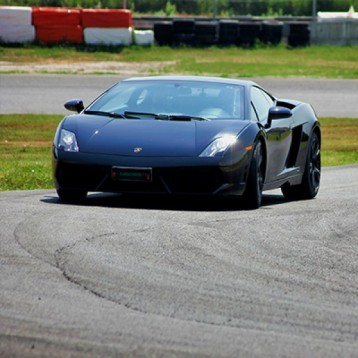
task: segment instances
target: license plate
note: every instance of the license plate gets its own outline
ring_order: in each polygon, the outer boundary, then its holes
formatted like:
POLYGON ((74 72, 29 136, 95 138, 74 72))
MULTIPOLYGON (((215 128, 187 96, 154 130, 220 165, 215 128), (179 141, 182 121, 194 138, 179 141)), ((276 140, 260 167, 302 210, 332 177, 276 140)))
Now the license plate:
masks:
POLYGON ((123 181, 146 182, 151 182, 152 180, 152 168, 132 167, 112 167, 112 171, 111 176, 113 180, 123 181))

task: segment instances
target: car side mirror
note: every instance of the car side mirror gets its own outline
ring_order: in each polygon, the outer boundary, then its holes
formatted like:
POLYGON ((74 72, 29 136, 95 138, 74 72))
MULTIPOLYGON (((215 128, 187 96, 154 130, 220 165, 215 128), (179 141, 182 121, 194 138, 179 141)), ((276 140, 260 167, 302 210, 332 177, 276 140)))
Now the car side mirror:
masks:
POLYGON ((79 113, 84 109, 84 105, 82 100, 78 99, 72 99, 74 100, 70 100, 66 102, 65 102, 64 106, 67 110, 72 111, 79 113))
POLYGON ((291 110, 285 107, 274 106, 276 107, 271 107, 269 110, 268 119, 266 127, 267 128, 271 127, 272 120, 275 120, 288 118, 292 116, 292 114, 291 110))

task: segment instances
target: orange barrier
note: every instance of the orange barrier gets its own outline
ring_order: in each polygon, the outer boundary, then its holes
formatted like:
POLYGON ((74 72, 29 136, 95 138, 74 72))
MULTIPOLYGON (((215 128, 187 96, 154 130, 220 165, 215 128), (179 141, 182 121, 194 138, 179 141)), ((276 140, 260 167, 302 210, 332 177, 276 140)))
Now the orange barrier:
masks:
POLYGON ((44 44, 69 43, 79 44, 83 43, 83 29, 80 25, 74 26, 64 26, 58 25, 60 26, 36 26, 36 37, 38 41, 44 44))
POLYGON ((32 24, 35 26, 74 26, 81 25, 81 10, 79 9, 42 7, 32 7, 32 24))
POLYGON ((128 28, 132 26, 132 14, 130 10, 126 10, 96 9, 82 9, 81 13, 82 15, 82 26, 85 28, 128 28))

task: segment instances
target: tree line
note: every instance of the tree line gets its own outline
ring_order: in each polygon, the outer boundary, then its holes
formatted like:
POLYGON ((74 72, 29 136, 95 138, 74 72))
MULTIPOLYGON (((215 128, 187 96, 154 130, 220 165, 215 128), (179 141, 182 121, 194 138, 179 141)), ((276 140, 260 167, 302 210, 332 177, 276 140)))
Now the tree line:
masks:
POLYGON ((358 11, 358 0, 0 0, 0 5, 23 6, 67 7, 96 8, 121 9, 125 7, 133 11, 134 14, 162 15, 172 16, 177 15, 203 15, 232 16, 248 15, 257 16, 308 16, 312 15, 313 1, 316 2, 317 11, 340 12, 348 11, 350 6, 354 6, 358 11))

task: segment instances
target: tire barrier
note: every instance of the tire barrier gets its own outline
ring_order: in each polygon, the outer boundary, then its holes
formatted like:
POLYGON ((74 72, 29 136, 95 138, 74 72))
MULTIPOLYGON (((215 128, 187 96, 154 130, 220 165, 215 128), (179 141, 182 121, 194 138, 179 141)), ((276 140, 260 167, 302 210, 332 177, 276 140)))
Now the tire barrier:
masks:
POLYGON ((250 22, 244 23, 246 22, 240 23, 239 21, 239 32, 238 45, 244 47, 253 47, 258 39, 261 31, 261 25, 260 23, 250 22))
POLYGON ((7 43, 24 43, 31 42, 35 41, 35 28, 32 24, 32 7, 9 7, 5 6, 0 8, 0 42, 7 43))
POLYGON ((201 46, 201 45, 206 46, 214 45, 218 43, 218 33, 219 35, 218 28, 218 23, 216 22, 203 21, 199 21, 195 23, 195 37, 196 45, 201 46))
POLYGON ((154 23, 153 27, 154 35, 154 39, 157 44, 161 46, 171 46, 173 43, 173 23, 168 21, 160 21, 162 22, 158 22, 154 23))
POLYGON ((239 34, 239 22, 236 20, 223 20, 219 21, 219 34, 218 43, 225 46, 236 45, 238 44, 239 34))
POLYGON ((188 45, 190 46, 195 45, 195 20, 189 19, 175 19, 177 20, 173 20, 173 44, 176 45, 188 45))
POLYGON ((259 37, 260 41, 265 44, 277 45, 282 42, 283 24, 282 22, 272 21, 266 21, 262 23, 260 36, 259 37))
POLYGON ((152 29, 138 30, 133 29, 132 13, 128 10, 55 8, 51 7, 30 7, 0 6, 0 42, 7 43, 22 43, 38 41, 43 44, 64 43, 81 44, 79 43, 128 46, 133 43, 146 46, 156 43, 160 46, 184 45, 189 46, 212 46, 210 45, 253 47, 258 39, 265 44, 277 45, 287 38, 287 43, 290 47, 309 46, 311 35, 308 22, 299 22, 284 23, 277 21, 260 21, 244 19, 211 20, 207 19, 174 18, 170 21, 153 21, 152 29))
POLYGON ((289 34, 287 40, 287 44, 291 47, 300 47, 309 46, 310 44, 310 34, 309 23, 295 22, 289 24, 289 34))
MULTIPOLYGON (((283 22, 277 21, 251 21, 229 20, 209 21, 185 19, 175 19, 172 21, 166 21, 154 22, 153 26, 155 43, 161 46, 181 45, 198 46, 208 46, 212 45, 227 46, 253 47, 258 40, 265 44, 277 45, 283 41, 283 32, 284 26, 283 22)), ((309 40, 310 34, 306 23, 298 23, 293 25, 293 31, 301 31, 296 38, 295 32, 291 35, 291 39, 290 46, 298 46, 309 45, 309 40), (302 39, 298 42, 297 38, 302 39), (305 33, 303 29, 307 29, 305 33)))

